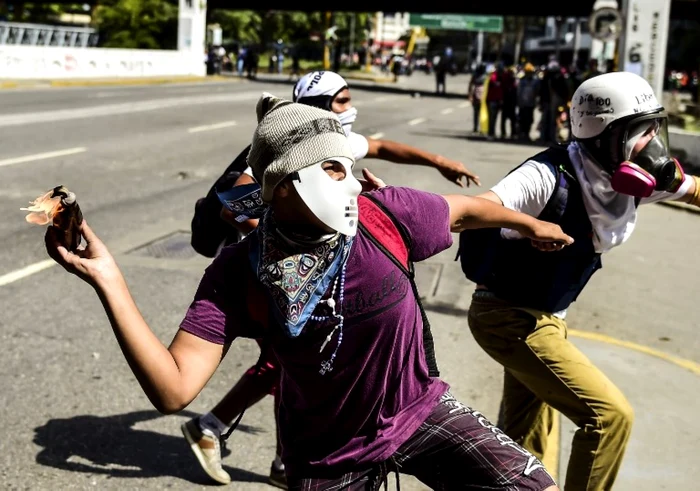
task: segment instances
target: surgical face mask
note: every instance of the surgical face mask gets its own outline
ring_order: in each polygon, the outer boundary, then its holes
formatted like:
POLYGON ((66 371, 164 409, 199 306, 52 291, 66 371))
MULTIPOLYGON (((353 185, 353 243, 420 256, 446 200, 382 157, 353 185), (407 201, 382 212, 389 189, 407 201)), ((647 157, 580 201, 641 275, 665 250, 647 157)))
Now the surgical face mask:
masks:
POLYGON ((357 200, 362 188, 360 183, 352 174, 353 160, 342 157, 334 157, 323 161, 338 161, 345 169, 345 179, 338 181, 334 180, 323 168, 321 162, 305 168, 297 172, 298 178, 293 181, 294 186, 302 200, 314 215, 329 228, 347 236, 352 236, 356 235, 358 223, 358 207, 357 200))
MULTIPOLYGON (((621 163, 614 173, 612 179, 612 186, 614 190, 620 193, 642 198, 650 196, 654 191, 676 192, 685 179, 683 168, 675 158, 670 157, 668 149, 666 128, 661 126, 657 121, 647 128, 655 133, 638 154, 621 163)), ((636 140, 644 135, 637 135, 633 141, 625 145, 625 151, 629 156, 636 140)))
POLYGON ((336 114, 340 121, 346 136, 349 136, 351 132, 352 126, 356 119, 357 115, 357 109, 353 107, 341 113, 336 114))

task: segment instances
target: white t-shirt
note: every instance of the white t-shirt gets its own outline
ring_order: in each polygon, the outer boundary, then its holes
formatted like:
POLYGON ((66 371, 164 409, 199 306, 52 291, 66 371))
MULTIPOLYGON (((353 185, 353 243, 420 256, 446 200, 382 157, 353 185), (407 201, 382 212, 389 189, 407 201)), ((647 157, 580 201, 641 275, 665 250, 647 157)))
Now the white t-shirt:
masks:
MULTIPOLYGON (((505 207, 535 217, 539 216, 554 192, 556 185, 556 178, 551 164, 543 163, 532 160, 529 160, 505 177, 491 189, 500 199, 505 207)), ((656 191, 650 196, 641 200, 639 204, 645 204, 676 199, 687 193, 692 183, 692 177, 687 174, 685 180, 676 193, 656 191)), ((507 239, 518 239, 522 237, 518 232, 510 229, 502 229, 501 236, 507 239)), ((564 319, 567 313, 567 309, 553 313, 557 317, 564 319)))
MULTIPOLYGON (((556 179, 552 165, 531 160, 529 160, 505 177, 491 189, 500 199, 505 207, 536 217, 543 211, 556 186, 556 179)), ((676 199, 687 193, 692 181, 691 176, 686 176, 685 180, 676 193, 656 191, 650 196, 641 200, 640 204, 645 204, 676 199)), ((512 230, 504 229, 502 235, 506 238, 510 239, 521 238, 520 234, 512 230)))
MULTIPOLYGON (((367 138, 357 133, 351 132, 348 137, 354 159, 357 161, 362 159, 366 157, 369 150, 369 144, 367 138)), ((245 169, 244 173, 252 177, 254 176, 252 170, 249 166, 245 169)))
POLYGON ((349 142, 352 150, 353 156, 356 161, 360 160, 366 157, 369 150, 369 144, 367 138, 357 133, 351 132, 348 137, 349 142))

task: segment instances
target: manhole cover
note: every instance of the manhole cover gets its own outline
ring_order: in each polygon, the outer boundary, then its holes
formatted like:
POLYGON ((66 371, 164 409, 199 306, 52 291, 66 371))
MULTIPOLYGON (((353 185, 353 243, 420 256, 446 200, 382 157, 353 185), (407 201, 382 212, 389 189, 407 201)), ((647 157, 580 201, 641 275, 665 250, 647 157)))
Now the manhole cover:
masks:
POLYGON ((189 259, 197 256, 197 252, 192 247, 190 242, 191 238, 191 234, 187 232, 178 231, 176 232, 141 246, 128 253, 132 255, 162 259, 189 259))

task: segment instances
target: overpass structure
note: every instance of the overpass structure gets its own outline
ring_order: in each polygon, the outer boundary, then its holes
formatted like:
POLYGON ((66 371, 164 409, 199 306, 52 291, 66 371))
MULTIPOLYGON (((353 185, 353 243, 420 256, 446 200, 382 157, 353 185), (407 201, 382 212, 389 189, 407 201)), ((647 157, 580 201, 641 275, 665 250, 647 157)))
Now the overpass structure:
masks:
MULTIPOLYGON (((338 10, 343 12, 410 11, 418 13, 456 13, 480 15, 491 15, 537 17, 557 16, 566 17, 586 17, 591 13, 595 0, 564 1, 558 0, 539 0, 528 2, 515 2, 511 0, 472 0, 468 2, 459 2, 452 0, 433 0, 429 2, 415 2, 409 10, 405 1, 389 0, 356 0, 341 4, 338 10)), ((318 11, 324 8, 319 4, 301 2, 293 4, 284 0, 266 0, 262 2, 254 0, 180 0, 190 6, 196 4, 209 10, 221 9, 232 10, 279 10, 318 11)), ((700 0, 671 0, 670 19, 700 19, 700 0)), ((74 4, 75 0, 52 0, 52 3, 74 4)), ((87 0, 83 2, 92 5, 99 4, 99 0, 87 0)), ((13 0, 7 0, 9 4, 13 0)))

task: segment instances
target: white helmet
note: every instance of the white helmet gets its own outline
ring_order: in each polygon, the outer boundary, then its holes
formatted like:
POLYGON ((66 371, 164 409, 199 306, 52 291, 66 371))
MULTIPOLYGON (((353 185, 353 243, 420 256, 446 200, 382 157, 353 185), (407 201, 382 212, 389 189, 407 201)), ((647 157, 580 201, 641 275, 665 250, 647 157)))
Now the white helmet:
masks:
POLYGON ((638 75, 628 72, 613 72, 596 76, 583 82, 573 95, 570 113, 572 134, 601 166, 611 173, 624 161, 630 157, 631 146, 634 138, 639 136, 639 128, 645 124, 651 124, 651 120, 657 120, 665 132, 667 124, 667 114, 657 99, 649 83, 638 75))

